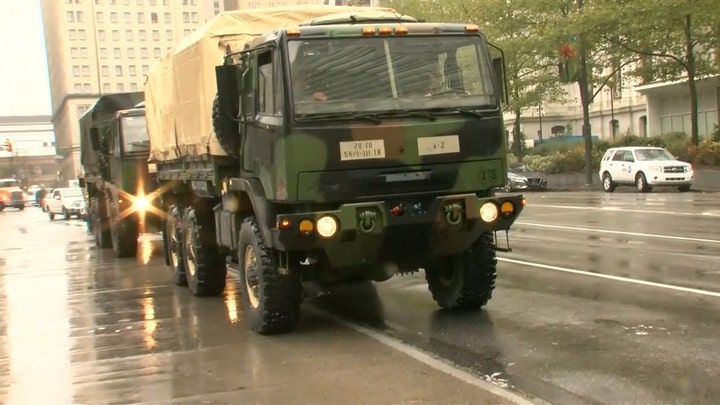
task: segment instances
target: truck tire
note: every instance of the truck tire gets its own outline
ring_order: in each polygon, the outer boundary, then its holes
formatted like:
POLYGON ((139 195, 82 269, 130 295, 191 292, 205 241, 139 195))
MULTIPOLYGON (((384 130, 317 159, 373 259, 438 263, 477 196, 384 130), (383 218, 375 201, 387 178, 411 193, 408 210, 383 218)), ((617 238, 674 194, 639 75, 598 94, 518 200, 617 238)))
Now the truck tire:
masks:
POLYGON ((262 334, 277 334, 292 331, 298 324, 300 317, 300 307, 302 299, 302 285, 300 277, 296 271, 292 271, 288 274, 280 274, 274 262, 272 251, 266 247, 259 227, 255 218, 251 216, 245 219, 242 224, 239 232, 238 255, 241 298, 248 323, 255 332, 262 334))
POLYGON ((113 213, 113 218, 110 219, 110 229, 112 245, 114 251, 117 258, 135 257, 137 255, 138 241, 138 227, 137 220, 132 216, 126 218, 118 221, 117 218, 118 213, 113 213))
POLYGON ((165 223, 165 231, 163 236, 164 246, 166 251, 167 263, 173 273, 173 282, 179 286, 187 286, 187 281, 184 260, 182 254, 182 224, 180 212, 180 208, 175 205, 169 207, 167 215, 167 219, 165 223))
POLYGON ((94 236, 96 246, 100 248, 106 248, 111 246, 111 240, 107 222, 102 213, 100 204, 101 200, 96 197, 91 199, 89 212, 92 231, 94 236))
POLYGON ((212 123, 215 134, 223 150, 230 156, 236 157, 239 156, 239 149, 240 145, 239 140, 239 129, 237 123, 230 118, 232 117, 225 117, 220 110, 217 94, 213 100, 212 109, 212 123))
POLYGON ((460 311, 471 310, 478 310, 488 302, 492 295, 495 285, 497 260, 495 251, 492 246, 493 242, 491 233, 485 233, 464 253, 443 261, 438 265, 429 266, 425 269, 426 279, 428 286, 433 298, 441 308, 460 311))
POLYGON ((218 296, 225 290, 227 270, 226 258, 220 251, 215 238, 215 232, 212 225, 214 223, 212 218, 198 218, 202 213, 191 206, 185 213, 183 231, 183 255, 185 272, 189 288, 195 296, 218 296))

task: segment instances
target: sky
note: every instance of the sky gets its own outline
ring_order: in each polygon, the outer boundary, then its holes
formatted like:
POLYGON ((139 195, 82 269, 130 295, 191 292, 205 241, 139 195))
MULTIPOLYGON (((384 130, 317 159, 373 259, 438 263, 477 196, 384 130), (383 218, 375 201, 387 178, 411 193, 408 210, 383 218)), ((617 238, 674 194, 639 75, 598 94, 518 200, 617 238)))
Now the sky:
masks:
POLYGON ((0 116, 19 115, 51 115, 50 94, 40 0, 0 0, 0 116))

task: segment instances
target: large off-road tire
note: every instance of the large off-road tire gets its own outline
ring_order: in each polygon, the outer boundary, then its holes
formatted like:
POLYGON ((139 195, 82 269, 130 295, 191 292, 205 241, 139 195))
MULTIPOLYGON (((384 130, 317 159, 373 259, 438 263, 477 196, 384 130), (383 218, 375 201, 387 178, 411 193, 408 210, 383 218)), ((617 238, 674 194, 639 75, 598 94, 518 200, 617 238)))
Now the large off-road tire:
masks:
POLYGON ((614 191, 616 187, 616 186, 612 179, 611 175, 607 172, 606 171, 603 175, 602 180, 603 189, 604 191, 609 193, 614 191))
POLYGON ((637 190, 642 193, 646 193, 652 191, 652 186, 648 185, 646 177, 643 172, 638 172, 636 176, 635 183, 637 190))
POLYGON ((220 111, 218 96, 216 95, 213 101, 212 108, 212 119, 213 129, 220 144, 224 151, 230 156, 239 157, 240 140, 238 123, 232 119, 234 117, 228 117, 220 111))
POLYGON ((215 296, 221 294, 225 288, 227 271, 226 258, 220 251, 215 239, 214 220, 201 210, 191 207, 186 210, 183 220, 183 254, 185 270, 188 286, 195 296, 215 296))
POLYGON ((240 288, 243 306, 247 321, 253 331, 262 334, 276 334, 292 331, 298 324, 300 317, 300 309, 302 298, 302 284, 300 275, 296 270, 292 270, 287 274, 280 274, 274 260, 272 250, 266 247, 259 227, 254 217, 248 217, 243 222, 240 229, 238 249, 240 288))
POLYGON ((495 251, 492 246, 493 242, 491 233, 484 233, 465 253, 447 259, 436 265, 429 266, 425 269, 426 279, 428 286, 433 298, 440 307, 451 310, 476 310, 487 304, 491 297, 495 286, 497 260, 495 251))
POLYGON ((119 213, 113 212, 113 216, 110 220, 110 231, 113 250, 117 258, 135 257, 137 255, 138 243, 138 226, 137 219, 132 215, 120 220, 117 219, 119 213))
POLYGON ((104 204, 104 198, 100 199, 95 197, 90 200, 90 207, 89 211, 91 227, 94 237, 96 246, 100 248, 105 248, 110 247, 112 243, 107 219, 102 208, 104 208, 99 204, 104 204))
POLYGON ((185 268, 185 264, 182 253, 183 253, 182 244, 183 239, 182 232, 182 217, 181 210, 177 205, 173 205, 168 208, 167 217, 165 224, 165 230, 163 236, 164 247, 166 251, 167 264, 171 269, 173 273, 173 282, 179 286, 187 286, 187 281, 185 268))

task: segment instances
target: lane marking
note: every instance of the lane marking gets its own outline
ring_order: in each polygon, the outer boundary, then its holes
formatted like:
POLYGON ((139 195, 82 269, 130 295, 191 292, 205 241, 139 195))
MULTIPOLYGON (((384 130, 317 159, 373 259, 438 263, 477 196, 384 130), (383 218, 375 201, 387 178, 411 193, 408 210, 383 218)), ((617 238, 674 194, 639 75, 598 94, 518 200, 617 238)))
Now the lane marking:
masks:
POLYGON ((312 310, 329 318, 335 322, 364 335, 392 349, 400 352, 434 369, 457 379, 463 382, 484 390, 513 403, 518 404, 545 404, 546 402, 538 398, 529 399, 510 391, 497 386, 471 373, 464 371, 449 364, 420 349, 407 344, 397 339, 376 331, 370 328, 347 321, 335 315, 323 310, 313 308, 312 310))
POLYGON ((627 209, 620 207, 594 207, 572 206, 564 205, 542 204, 535 204, 529 203, 526 208, 536 207, 543 208, 552 208, 576 210, 584 210, 607 211, 616 212, 639 213, 658 214, 678 216, 685 216, 720 217, 720 211, 716 212, 710 211, 705 211, 698 213, 678 212, 655 210, 627 209))
POLYGON ((498 262, 499 261, 521 265, 574 274, 606 279, 640 285, 690 293, 720 298, 720 293, 716 292, 692 288, 653 282, 612 275, 602 274, 556 266, 537 263, 514 259, 504 258, 497 257, 498 262))
POLYGON ((687 237, 666 235, 632 232, 590 228, 558 225, 544 224, 521 221, 516 221, 514 224, 535 227, 548 228, 566 230, 611 234, 652 238, 674 240, 697 242, 703 243, 720 244, 720 240, 700 238, 687 237))

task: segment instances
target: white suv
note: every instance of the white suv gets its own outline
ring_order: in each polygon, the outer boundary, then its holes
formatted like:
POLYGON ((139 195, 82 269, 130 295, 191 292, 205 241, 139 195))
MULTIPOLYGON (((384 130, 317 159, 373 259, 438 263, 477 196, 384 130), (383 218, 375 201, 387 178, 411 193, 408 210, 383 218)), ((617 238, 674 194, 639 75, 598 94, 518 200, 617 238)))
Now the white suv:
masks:
POLYGON ((664 148, 656 147, 618 147, 608 149, 601 160, 599 174, 605 192, 612 192, 617 185, 634 185, 639 192, 650 192, 654 186, 676 186, 681 193, 690 190, 694 177, 692 165, 678 160, 664 148))

